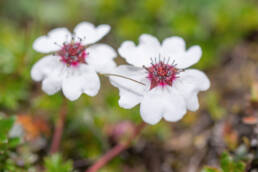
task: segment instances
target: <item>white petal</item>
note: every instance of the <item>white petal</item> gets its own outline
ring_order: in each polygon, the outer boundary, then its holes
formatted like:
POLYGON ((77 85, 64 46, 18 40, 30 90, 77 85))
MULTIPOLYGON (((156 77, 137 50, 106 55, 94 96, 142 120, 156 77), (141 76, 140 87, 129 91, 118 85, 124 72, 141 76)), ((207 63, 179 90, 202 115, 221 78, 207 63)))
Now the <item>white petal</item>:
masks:
POLYGON ((96 44, 87 48, 88 57, 86 59, 87 64, 93 67, 94 67, 97 72, 106 73, 112 71, 115 67, 116 65, 113 59, 117 56, 117 55, 113 48, 108 45, 104 44, 96 44))
POLYGON ((87 69, 87 73, 86 73, 82 76, 83 78, 84 83, 82 87, 83 87, 83 92, 88 95, 91 96, 95 96, 99 92, 100 86, 100 81, 98 76, 96 72, 93 69, 89 71, 87 69))
POLYGON ((163 110, 162 104, 158 101, 161 99, 156 99, 161 96, 159 95, 154 95, 153 92, 147 93, 144 97, 143 101, 141 102, 140 109, 140 113, 142 118, 146 123, 151 124, 153 125, 157 123, 161 120, 162 116, 162 108, 163 110))
POLYGON ((200 60, 202 53, 201 48, 198 46, 193 46, 191 47, 187 50, 185 50, 185 43, 183 39, 179 37, 176 36, 165 39, 164 42, 163 40, 161 54, 166 58, 168 58, 168 56, 171 60, 175 60, 176 65, 177 63, 177 68, 183 69, 191 66, 198 62, 200 60))
POLYGON ((185 51, 185 42, 182 38, 177 36, 172 36, 174 37, 165 38, 167 39, 163 40, 162 44, 162 48, 164 51, 168 51, 169 53, 167 54, 170 54, 181 53, 185 51))
POLYGON ((100 83, 99 78, 95 71, 90 67, 85 65, 80 65, 79 68, 70 68, 68 72, 68 75, 64 78, 62 87, 64 95, 70 100, 73 101, 77 99, 81 96, 82 93, 85 93, 89 95, 90 96, 95 96, 98 92, 100 87, 100 83))
POLYGON ((60 57, 56 56, 48 55, 50 56, 46 56, 41 59, 35 64, 33 66, 31 71, 31 75, 32 79, 36 81, 40 81, 42 80, 54 70, 56 66, 60 64, 60 57))
MULTIPOLYGON (((142 99, 145 92, 146 86, 142 85, 139 83, 132 81, 131 80, 115 76, 110 76, 110 80, 111 84, 119 89, 120 98, 119 101, 119 105, 124 108, 128 109, 132 108, 138 104, 139 104, 142 99)), ((143 69, 127 65, 121 65, 115 69, 113 73, 116 74, 133 79, 140 82, 145 83, 147 74, 146 73, 143 69)))
POLYGON ((110 31, 111 27, 109 25, 103 24, 96 27, 92 24, 88 22, 82 22, 75 27, 74 31, 76 38, 80 38, 82 40, 82 44, 85 45, 92 44, 100 40, 101 39, 110 31))
POLYGON ((129 63, 133 65, 138 67, 142 67, 143 65, 148 66, 150 65, 151 61, 152 58, 156 58, 159 56, 160 48, 160 44, 158 40, 158 39, 151 35, 145 34, 144 34, 140 36, 139 41, 139 45, 137 46, 131 41, 126 41, 123 43, 122 44, 118 50, 119 54, 129 63))
POLYGON ((199 105, 198 96, 197 97, 198 92, 194 92, 190 95, 192 96, 189 96, 186 100, 185 98, 187 105, 187 109, 191 111, 197 111, 199 109, 199 105))
POLYGON ((173 122, 177 121, 183 118, 183 117, 186 113, 186 103, 183 97, 179 94, 177 90, 172 87, 169 91, 168 103, 166 107, 163 115, 164 119, 168 121, 173 122))
POLYGON ((49 95, 52 95, 56 93, 61 89, 62 81, 61 79, 56 76, 51 76, 43 80, 42 85, 42 90, 49 95))
POLYGON ((182 55, 177 57, 176 61, 177 65, 177 67, 183 69, 191 66, 197 63, 200 59, 202 55, 202 51, 200 47, 201 46, 193 46, 189 48, 186 52, 187 53, 182 54, 182 55))
POLYGON ((179 78, 175 80, 174 85, 174 86, 185 99, 185 100, 187 104, 187 108, 192 111, 194 111, 198 110, 199 106, 198 99, 197 95, 199 91, 203 91, 207 90, 210 86, 210 82, 207 76, 202 72, 198 70, 194 69, 189 69, 179 74, 179 78))
POLYGON ((33 48, 37 51, 43 53, 48 53, 60 50, 63 44, 63 43, 72 41, 71 40, 71 34, 68 29, 64 28, 56 28, 51 31, 45 36, 41 36, 35 40, 33 44, 33 48))
POLYGON ((140 108, 140 112, 142 117, 145 122, 153 125, 157 123, 161 120, 162 116, 166 120, 171 122, 180 120, 184 115, 186 112, 186 107, 185 102, 182 96, 178 94, 176 90, 172 88, 167 87, 161 88, 163 87, 156 87, 148 92, 144 97, 141 103, 140 108))
POLYGON ((60 62, 56 64, 49 73, 43 80, 42 85, 42 90, 49 95, 52 95, 58 92, 61 88, 62 84, 62 80, 64 77, 66 73, 65 72, 66 65, 59 61, 60 62))
POLYGON ((80 82, 80 78, 78 77, 70 77, 66 79, 63 82, 62 91, 63 89, 64 96, 70 100, 71 101, 73 101, 79 98, 81 95, 83 91, 82 90, 80 82))

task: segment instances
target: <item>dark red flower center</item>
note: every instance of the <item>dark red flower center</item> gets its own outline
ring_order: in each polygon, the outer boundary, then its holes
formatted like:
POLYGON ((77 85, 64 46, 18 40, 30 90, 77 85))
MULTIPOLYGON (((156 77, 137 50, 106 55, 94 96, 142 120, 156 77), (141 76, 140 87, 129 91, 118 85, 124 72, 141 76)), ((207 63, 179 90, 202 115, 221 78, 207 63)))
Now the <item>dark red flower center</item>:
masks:
POLYGON ((61 57, 61 61, 62 61, 68 65, 69 66, 76 66, 81 63, 86 63, 86 56, 87 58, 86 48, 80 43, 70 43, 68 44, 64 44, 61 50, 60 50, 56 53, 61 57))
POLYGON ((172 64, 166 64, 166 63, 162 61, 158 61, 160 62, 153 64, 149 67, 145 67, 145 68, 148 72, 148 78, 151 82, 150 90, 158 86, 162 86, 163 87, 167 85, 172 86, 173 82, 177 77, 177 74, 181 71, 175 67, 174 63, 172 64))

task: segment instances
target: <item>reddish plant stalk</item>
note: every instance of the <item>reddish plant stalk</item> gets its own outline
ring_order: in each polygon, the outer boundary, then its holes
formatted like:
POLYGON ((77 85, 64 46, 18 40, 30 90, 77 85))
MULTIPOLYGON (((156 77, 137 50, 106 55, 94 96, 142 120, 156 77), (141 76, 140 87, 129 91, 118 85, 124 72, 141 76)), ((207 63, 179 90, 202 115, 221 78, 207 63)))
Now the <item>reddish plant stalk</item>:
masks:
POLYGON ((119 143, 105 154, 98 160, 89 168, 84 172, 96 172, 101 168, 104 166, 115 157, 121 153, 123 151, 129 147, 131 143, 140 133, 144 127, 145 125, 145 123, 142 123, 135 127, 134 131, 127 141, 123 143, 119 143))
POLYGON ((56 153, 59 149, 60 142, 62 137, 64 125, 67 112, 66 103, 64 102, 59 113, 58 119, 56 120, 55 129, 51 145, 50 150, 50 154, 56 153))

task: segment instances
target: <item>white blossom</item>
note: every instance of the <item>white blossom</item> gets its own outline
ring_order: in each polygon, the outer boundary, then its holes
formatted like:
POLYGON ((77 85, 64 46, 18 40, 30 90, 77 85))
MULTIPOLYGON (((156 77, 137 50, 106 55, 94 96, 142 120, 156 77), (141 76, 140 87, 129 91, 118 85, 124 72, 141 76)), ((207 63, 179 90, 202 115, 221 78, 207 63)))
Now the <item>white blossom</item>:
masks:
POLYGON ((196 69, 186 69, 199 61, 202 54, 201 48, 198 46, 193 46, 186 50, 185 42, 182 38, 174 36, 166 39, 161 43, 154 37, 147 34, 142 34, 139 39, 139 45, 136 46, 133 41, 125 41, 118 50, 120 55, 131 65, 121 65, 115 69, 115 75, 110 76, 110 80, 112 84, 119 89, 120 96, 119 103, 120 107, 131 109, 140 103, 140 112, 141 116, 146 123, 152 124, 156 124, 163 118, 168 121, 178 121, 186 114, 187 110, 194 111, 198 110, 199 106, 197 95, 199 91, 206 91, 210 86, 210 82, 206 75, 203 72, 196 69), (115 76, 116 75, 122 76, 121 77, 115 76))
POLYGON ((49 54, 40 60, 32 67, 31 74, 34 81, 42 81, 42 87, 43 91, 50 95, 57 93, 60 89, 69 100, 73 101, 79 98, 82 93, 84 93, 90 96, 95 96, 98 92, 100 88, 100 81, 97 72, 103 73, 112 70, 116 65, 113 60, 117 55, 113 48, 105 44, 94 44, 105 36, 110 30, 110 26, 104 24, 96 27, 92 24, 87 22, 82 22, 76 26, 73 33, 70 33, 68 29, 64 28, 58 28, 54 29, 44 36, 41 36, 34 41, 33 48, 37 51, 43 53, 47 53, 49 54))

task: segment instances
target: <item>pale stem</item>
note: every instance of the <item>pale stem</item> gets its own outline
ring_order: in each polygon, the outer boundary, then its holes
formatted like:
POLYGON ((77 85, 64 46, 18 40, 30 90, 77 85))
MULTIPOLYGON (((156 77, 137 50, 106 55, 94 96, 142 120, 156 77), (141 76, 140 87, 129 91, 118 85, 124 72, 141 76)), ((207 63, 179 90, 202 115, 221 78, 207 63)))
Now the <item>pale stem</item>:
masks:
POLYGON ((145 86, 147 84, 145 84, 141 82, 128 77, 122 75, 116 74, 104 73, 106 74, 102 74, 102 75, 107 76, 111 76, 118 77, 130 80, 137 83, 145 86))
POLYGON ((66 101, 67 100, 63 100, 64 102, 61 107, 60 110, 58 118, 56 121, 55 125, 55 129, 51 145, 50 150, 50 154, 56 153, 59 149, 60 143, 62 137, 64 125, 67 112, 66 101))
POLYGON ((110 150, 105 154, 98 160, 89 168, 84 172, 96 172, 104 166, 115 157, 121 153, 123 151, 128 148, 133 140, 140 134, 142 130, 145 126, 146 124, 142 122, 142 123, 137 126, 134 128, 134 132, 132 134, 125 143, 120 143, 118 144, 110 150))

